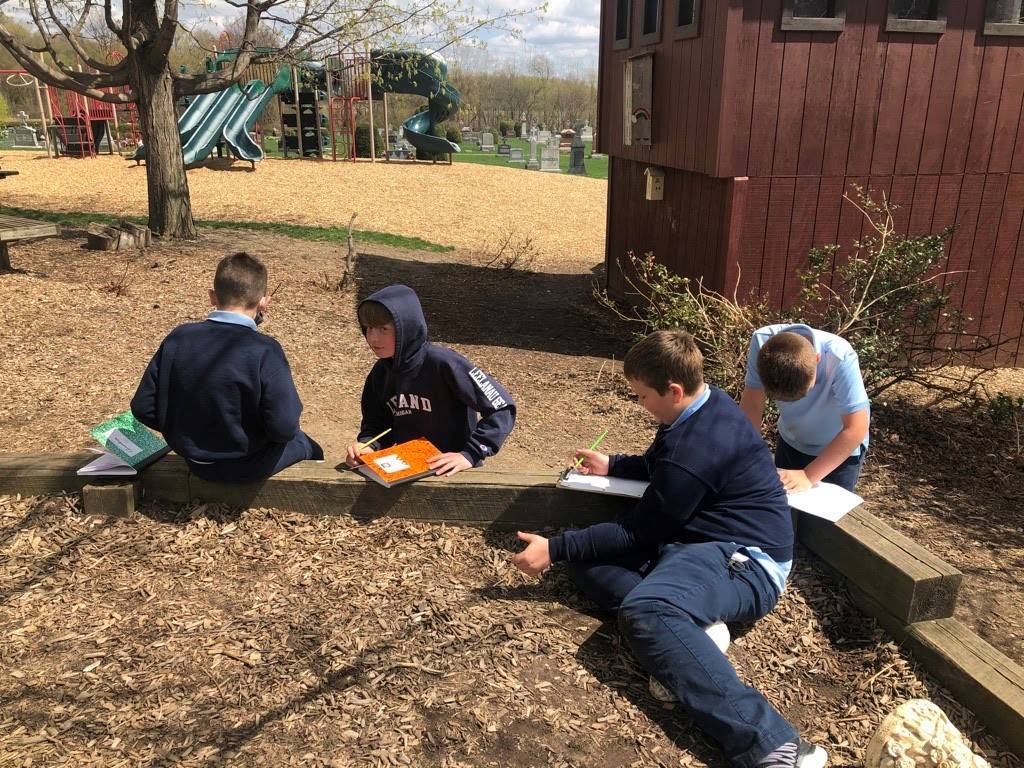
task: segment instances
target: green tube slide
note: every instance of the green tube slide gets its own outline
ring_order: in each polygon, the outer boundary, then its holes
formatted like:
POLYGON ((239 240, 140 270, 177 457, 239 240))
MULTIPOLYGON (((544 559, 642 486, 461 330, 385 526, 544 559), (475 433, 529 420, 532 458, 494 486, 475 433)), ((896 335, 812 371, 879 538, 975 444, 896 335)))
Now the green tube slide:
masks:
POLYGON ((459 145, 444 138, 432 135, 437 123, 443 122, 457 112, 460 104, 460 93, 448 82, 446 65, 440 57, 417 51, 377 50, 371 52, 371 67, 374 80, 374 98, 383 98, 383 92, 419 95, 427 99, 427 108, 415 114, 403 122, 404 136, 419 152, 442 153, 453 153, 462 151, 459 145))

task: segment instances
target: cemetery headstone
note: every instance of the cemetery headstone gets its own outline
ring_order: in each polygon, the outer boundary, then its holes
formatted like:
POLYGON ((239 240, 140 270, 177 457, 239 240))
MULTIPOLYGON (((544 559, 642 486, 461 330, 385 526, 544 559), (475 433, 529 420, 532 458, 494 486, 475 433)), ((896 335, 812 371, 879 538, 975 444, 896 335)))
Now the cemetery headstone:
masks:
POLYGON ((508 161, 511 164, 522 164, 525 162, 523 149, 516 147, 510 149, 508 161))
POLYGON ((540 166, 537 149, 538 149, 538 142, 535 137, 530 139, 530 156, 526 166, 527 170, 538 170, 540 166))
POLYGON ((585 145, 581 135, 577 134, 573 139, 571 144, 568 171, 569 174, 578 175, 586 175, 584 160, 585 145))
POLYGON ((546 142, 550 139, 552 135, 551 131, 546 130, 542 130, 538 132, 538 140, 542 142, 546 142))
POLYGON ((497 155, 503 155, 508 156, 510 152, 511 147, 508 143, 503 143, 497 146, 497 155))
POLYGON ((480 150, 483 152, 494 152, 495 150, 493 133, 488 132, 484 132, 481 137, 480 144, 480 150))
POLYGON ((581 133, 581 137, 584 142, 593 141, 594 135, 593 127, 588 123, 583 126, 581 133))
POLYGON ((548 145, 541 150, 540 171, 545 172, 559 172, 559 151, 557 145, 554 146, 548 145))

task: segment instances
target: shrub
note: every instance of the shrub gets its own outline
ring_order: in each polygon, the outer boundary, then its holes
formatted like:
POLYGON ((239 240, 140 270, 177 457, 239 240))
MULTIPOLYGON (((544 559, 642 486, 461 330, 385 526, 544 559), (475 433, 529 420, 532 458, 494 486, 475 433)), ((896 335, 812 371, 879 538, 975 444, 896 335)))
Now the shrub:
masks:
POLYGON ((512 130, 512 124, 508 121, 502 119, 499 123, 499 132, 502 138, 507 138, 510 134, 512 130))
POLYGON ((453 143, 458 144, 462 141, 462 137, 461 133, 457 128, 453 127, 448 127, 445 133, 445 136, 448 141, 453 143))
POLYGON ((808 267, 799 273, 803 288, 793 312, 809 324, 844 337, 857 350, 868 395, 874 397, 898 383, 908 381, 923 385, 940 397, 965 397, 974 393, 982 372, 965 370, 979 353, 996 349, 999 345, 965 327, 972 319, 950 305, 955 282, 951 277, 957 273, 947 271, 948 257, 945 246, 953 228, 932 234, 908 236, 896 232, 893 217, 894 206, 883 197, 881 204, 874 201, 861 189, 856 187, 856 199, 843 196, 862 213, 869 224, 871 234, 855 243, 847 259, 837 260, 838 244, 810 250, 808 267))
POLYGON ((628 307, 620 308, 604 291, 597 294, 598 300, 624 319, 641 324, 638 338, 659 329, 680 328, 692 334, 704 357, 705 378, 737 398, 743 387, 747 352, 753 331, 774 321, 771 311, 764 303, 752 297, 748 303, 740 303, 735 296, 727 297, 705 288, 700 280, 694 281, 671 272, 666 266, 655 261, 653 253, 638 257, 631 252, 618 262, 629 288, 627 292, 628 307))

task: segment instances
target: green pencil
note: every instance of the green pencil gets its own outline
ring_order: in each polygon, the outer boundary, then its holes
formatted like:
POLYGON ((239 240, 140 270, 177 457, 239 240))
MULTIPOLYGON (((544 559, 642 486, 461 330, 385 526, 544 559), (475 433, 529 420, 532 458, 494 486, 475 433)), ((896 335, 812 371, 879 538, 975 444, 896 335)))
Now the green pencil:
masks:
MULTIPOLYGON (((588 450, 594 451, 601 443, 609 431, 607 427, 590 446, 588 450)), ((578 470, 583 460, 583 457, 578 457, 572 468, 574 470, 578 470)))

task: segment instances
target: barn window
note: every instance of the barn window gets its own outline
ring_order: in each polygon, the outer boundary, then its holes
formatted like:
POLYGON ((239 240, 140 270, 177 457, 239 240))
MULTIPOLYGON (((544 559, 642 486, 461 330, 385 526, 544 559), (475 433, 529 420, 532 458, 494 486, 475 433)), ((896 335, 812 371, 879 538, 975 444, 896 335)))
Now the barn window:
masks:
POLYGON ((940 33, 945 32, 946 22, 946 0, 890 0, 888 18, 886 30, 891 32, 940 33))
POLYGON ((699 33, 700 0, 675 0, 676 4, 674 39, 695 38, 699 33))
POLYGON ((1024 0, 987 0, 986 19, 984 30, 985 35, 1024 35, 1024 0))
POLYGON ((613 49, 625 49, 629 48, 630 42, 630 30, 631 0, 616 0, 615 31, 613 45, 613 49))
POLYGON ((661 26, 661 0, 643 0, 643 14, 640 38, 639 42, 643 45, 656 43, 660 42, 661 26))
POLYGON ((845 21, 845 0, 784 0, 781 26, 783 30, 806 31, 842 31, 845 21))

